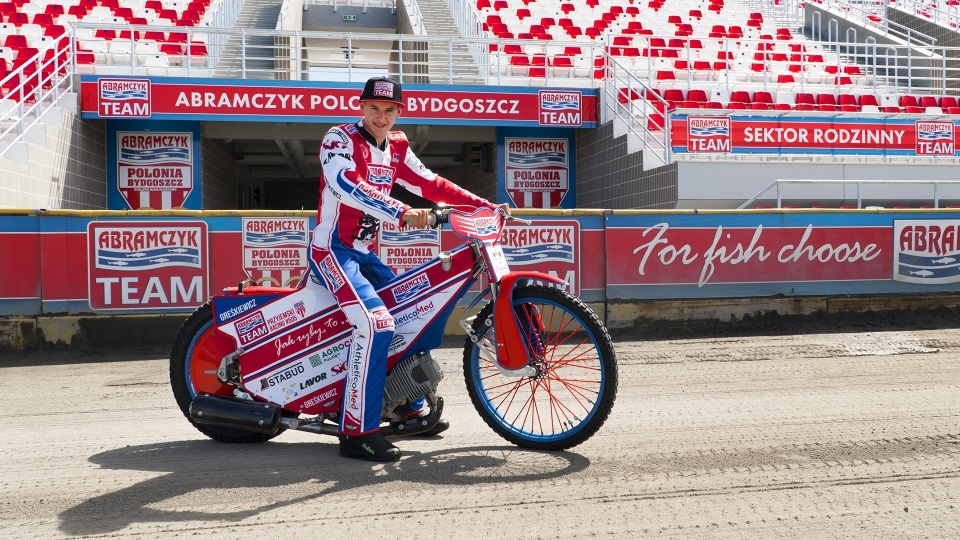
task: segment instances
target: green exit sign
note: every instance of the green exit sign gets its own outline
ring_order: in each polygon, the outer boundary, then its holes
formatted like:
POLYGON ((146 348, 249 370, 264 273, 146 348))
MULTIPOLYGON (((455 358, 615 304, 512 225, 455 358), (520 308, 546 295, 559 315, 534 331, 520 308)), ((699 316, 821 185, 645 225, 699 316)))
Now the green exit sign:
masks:
POLYGON ((357 16, 355 15, 343 15, 342 17, 343 21, 350 22, 356 22, 357 20, 357 16))

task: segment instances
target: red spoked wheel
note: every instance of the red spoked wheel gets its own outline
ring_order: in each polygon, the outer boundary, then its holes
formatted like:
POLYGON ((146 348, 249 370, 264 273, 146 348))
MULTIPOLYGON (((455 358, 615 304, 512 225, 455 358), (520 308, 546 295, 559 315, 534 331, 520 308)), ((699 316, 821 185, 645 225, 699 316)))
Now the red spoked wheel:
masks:
POLYGON ((496 343, 491 304, 485 306, 475 320, 473 328, 477 342, 467 339, 464 354, 464 367, 468 391, 474 406, 490 427, 505 439, 519 446, 539 450, 563 450, 584 442, 602 426, 612 409, 617 389, 617 365, 611 337, 597 316, 578 298, 554 287, 532 286, 517 289, 512 300, 531 355, 529 373, 522 376, 502 371, 492 359, 496 357, 496 343))

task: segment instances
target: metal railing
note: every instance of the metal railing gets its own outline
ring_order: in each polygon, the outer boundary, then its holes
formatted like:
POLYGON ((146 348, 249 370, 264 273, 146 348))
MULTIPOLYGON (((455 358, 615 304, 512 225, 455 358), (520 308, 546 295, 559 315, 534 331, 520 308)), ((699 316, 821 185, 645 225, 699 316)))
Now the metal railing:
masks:
POLYGON ((960 186, 960 181, 952 180, 835 180, 813 179, 780 179, 773 182, 738 207, 739 210, 747 208, 772 189, 776 189, 776 200, 777 208, 782 208, 783 197, 782 186, 787 185, 802 185, 806 184, 825 185, 856 185, 856 191, 857 209, 863 208, 863 196, 861 186, 866 185, 882 185, 905 186, 930 185, 933 189, 931 197, 935 208, 940 208, 940 191, 939 187, 949 185, 960 186))
MULTIPOLYGON (((639 77, 612 57, 606 55, 604 97, 601 101, 601 122, 613 121, 614 136, 627 135, 628 152, 645 150, 644 159, 655 158, 654 167, 671 164, 670 106, 666 101, 639 77)), ((643 169, 654 168, 648 163, 644 163, 643 169)))
MULTIPOLYGON (((960 69, 945 61, 949 55, 960 56, 957 48, 933 47, 923 51, 915 47, 858 43, 855 33, 832 43, 746 39, 688 39, 680 48, 651 46, 656 36, 632 36, 632 47, 647 54, 626 54, 626 47, 615 46, 612 33, 591 42, 568 40, 504 40, 481 36, 475 10, 470 20, 457 21, 476 33, 465 38, 439 37, 403 34, 376 34, 205 27, 163 27, 76 23, 65 38, 69 66, 63 78, 78 72, 115 75, 302 80, 326 80, 362 82, 374 73, 391 75, 406 83, 439 84, 465 84, 459 74, 464 66, 475 66, 478 78, 465 83, 510 86, 605 88, 604 96, 612 96, 613 103, 605 105, 618 119, 628 112, 639 116, 629 122, 642 142, 655 145, 657 153, 669 160, 669 138, 660 143, 669 128, 669 110, 664 110, 663 132, 650 128, 651 112, 663 103, 620 104, 620 87, 651 89, 665 85, 682 89, 711 88, 720 92, 716 99, 721 102, 737 87, 771 91, 783 88, 778 77, 785 74, 796 79, 790 90, 808 92, 943 93, 945 88, 960 88, 960 69), (189 46, 182 56, 162 55, 132 46, 122 53, 111 49, 95 51, 96 64, 77 65, 73 51, 98 29, 144 32, 149 30, 186 33, 186 41, 206 44, 206 54, 198 54, 189 46), (855 66, 860 74, 821 72, 824 66, 855 66), (531 61, 530 65, 516 63, 509 49, 521 50, 531 61), (570 57, 571 65, 558 67, 551 59, 570 57), (710 62, 710 70, 696 69, 695 62, 710 62), (804 53, 794 53, 789 45, 803 44, 804 53), (823 62, 810 61, 812 53, 822 56, 823 62), (715 69, 720 54, 725 68, 715 69), (853 84, 839 84, 838 77, 847 79, 853 84), (668 81, 659 80, 665 73, 670 76, 668 81)), ((29 116, 37 99, 0 114, 7 135, 13 132, 9 120, 29 116)), ((27 64, 40 66, 46 51, 27 64)), ((667 44, 673 36, 659 37, 667 44)), ((449 0, 466 4, 468 0, 449 0)), ((23 125, 14 130, 23 133, 23 125)))
POLYGON ((40 52, 36 57, 19 65, 0 81, 0 87, 5 90, 4 98, 0 100, 0 157, 6 156, 15 143, 21 140, 28 131, 40 122, 48 112, 58 106, 62 97, 73 91, 73 79, 70 67, 70 60, 73 56, 73 45, 69 35, 65 34, 52 40, 49 50, 51 54, 40 52))
MULTIPOLYGON (((902 40, 908 45, 923 47, 930 47, 935 46, 937 42, 935 38, 917 30, 904 26, 889 19, 887 13, 888 6, 886 2, 880 2, 873 0, 854 2, 843 0, 813 0, 814 3, 822 7, 835 16, 845 20, 858 23, 864 27, 870 27, 883 36, 892 36, 902 40)), ((816 16, 811 19, 811 36, 817 40, 823 40, 823 31, 820 17, 816 16)), ((839 41, 839 35, 830 35, 832 27, 836 24, 835 18, 827 30, 827 41, 839 41)))
POLYGON ((890 3, 888 8, 896 9, 902 12, 917 16, 919 18, 930 21, 946 28, 956 31, 960 28, 960 8, 956 5, 948 5, 946 10, 939 7, 936 2, 932 2, 920 0, 899 0, 894 3, 890 3))

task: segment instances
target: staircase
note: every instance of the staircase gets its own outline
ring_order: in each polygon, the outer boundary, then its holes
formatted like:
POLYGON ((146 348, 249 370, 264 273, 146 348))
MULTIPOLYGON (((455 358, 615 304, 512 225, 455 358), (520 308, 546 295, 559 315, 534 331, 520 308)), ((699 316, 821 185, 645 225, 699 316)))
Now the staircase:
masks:
MULTIPOLYGON (((463 40, 451 46, 449 42, 430 42, 427 47, 430 60, 428 74, 432 84, 453 84, 482 85, 487 84, 477 68, 473 55, 463 40)), ((432 37, 464 39, 458 28, 446 0, 416 0, 423 18, 423 24, 428 36, 432 37)))
MULTIPOLYGON (((237 78, 237 73, 244 71, 245 78, 258 79, 275 79, 275 45, 273 36, 263 35, 247 35, 242 33, 229 38, 214 73, 215 77, 237 78)), ((263 30, 269 32, 275 32, 283 0, 245 0, 234 25, 236 30, 263 30)))

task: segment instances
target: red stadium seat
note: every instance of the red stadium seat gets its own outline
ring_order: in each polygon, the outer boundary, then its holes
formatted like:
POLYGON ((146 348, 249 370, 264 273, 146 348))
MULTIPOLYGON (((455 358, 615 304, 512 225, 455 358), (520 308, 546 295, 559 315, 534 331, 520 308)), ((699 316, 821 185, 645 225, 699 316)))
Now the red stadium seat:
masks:
POLYGON ((898 106, 902 108, 911 107, 919 107, 919 104, 915 96, 907 94, 905 95, 901 95, 898 101, 898 106))
POLYGON ((705 103, 708 101, 706 93, 703 89, 689 89, 687 96, 687 100, 695 101, 701 103, 705 103))

